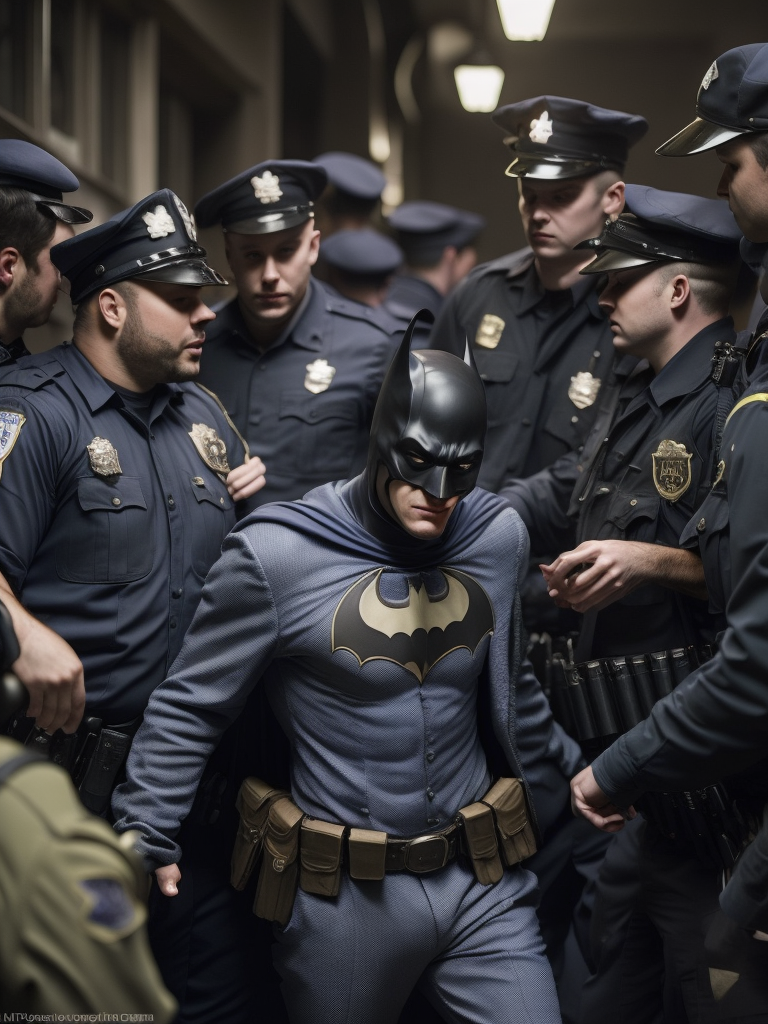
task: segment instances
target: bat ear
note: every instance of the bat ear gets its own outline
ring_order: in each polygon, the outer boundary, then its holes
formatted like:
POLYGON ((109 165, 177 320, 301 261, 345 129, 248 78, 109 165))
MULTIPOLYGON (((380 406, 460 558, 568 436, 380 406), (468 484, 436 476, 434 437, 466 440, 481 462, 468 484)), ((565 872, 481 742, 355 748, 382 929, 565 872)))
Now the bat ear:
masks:
POLYGON ((477 367, 468 337, 465 337, 465 347, 463 359, 464 363, 473 368, 477 372, 477 367))
POLYGON ((405 390, 400 393, 410 393, 410 371, 409 360, 413 335, 418 323, 423 322, 428 324, 434 322, 434 317, 429 309, 421 309, 413 317, 406 330, 399 347, 392 361, 390 380, 399 382, 405 390))

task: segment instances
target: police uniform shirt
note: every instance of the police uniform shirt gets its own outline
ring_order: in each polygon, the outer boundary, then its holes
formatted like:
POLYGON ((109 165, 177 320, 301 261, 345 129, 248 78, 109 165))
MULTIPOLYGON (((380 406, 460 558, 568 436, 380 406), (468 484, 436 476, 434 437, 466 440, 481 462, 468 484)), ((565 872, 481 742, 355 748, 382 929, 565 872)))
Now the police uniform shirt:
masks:
POLYGON ((583 443, 596 413, 595 401, 600 386, 607 381, 613 362, 612 332, 598 305, 599 281, 583 280, 562 291, 545 291, 540 282, 528 249, 475 268, 448 299, 432 333, 432 345, 454 351, 461 351, 468 338, 480 373, 485 382, 488 405, 488 432, 479 485, 497 492, 506 480, 531 475, 583 443), (577 394, 574 384, 582 384, 577 394))
MULTIPOLYGON (((724 319, 707 326, 694 337, 654 377, 649 369, 633 375, 622 393, 619 409, 605 441, 594 445, 591 437, 585 447, 585 464, 570 508, 579 515, 577 541, 621 539, 678 547, 681 532, 705 496, 713 478, 716 462, 714 449, 716 414, 721 391, 711 378, 712 358, 716 341, 736 342, 732 321, 724 319)), ((644 652, 712 641, 713 636, 700 633, 713 628, 704 603, 657 585, 641 587, 599 612, 586 614, 578 658, 599 657, 644 652), (582 640, 595 630, 590 649, 582 640)))
POLYGON ((415 275, 405 274, 399 274, 393 280, 384 305, 396 315, 410 319, 421 309, 426 308, 437 318, 443 306, 445 299, 431 283, 415 275))
POLYGON ((277 500, 295 500, 318 484, 355 475, 364 466, 368 447, 368 431, 378 391, 396 343, 375 310, 331 293, 324 285, 311 280, 306 308, 286 337, 261 352, 250 337, 236 298, 223 307, 208 332, 201 365, 200 381, 216 393, 254 454, 260 456, 266 467, 266 486, 254 497, 251 506, 277 500))
POLYGON ((112 725, 129 721, 141 714, 152 691, 167 674, 196 608, 205 576, 218 556, 223 539, 236 521, 235 509, 219 472, 222 442, 232 468, 243 461, 243 448, 215 401, 193 383, 158 385, 146 425, 71 343, 28 358, 6 371, 0 382, 0 419, 3 430, 0 487, 0 568, 27 609, 71 644, 84 664, 88 710, 112 725))

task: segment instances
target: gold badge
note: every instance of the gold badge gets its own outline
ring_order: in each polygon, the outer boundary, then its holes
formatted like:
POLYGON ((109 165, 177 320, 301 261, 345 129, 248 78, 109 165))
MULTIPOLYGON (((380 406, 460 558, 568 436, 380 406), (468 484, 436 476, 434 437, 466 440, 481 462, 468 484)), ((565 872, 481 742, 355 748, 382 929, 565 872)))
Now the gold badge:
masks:
POLYGON ((304 382, 304 387, 313 394, 318 394, 327 390, 331 383, 336 373, 336 368, 328 364, 327 360, 323 359, 318 359, 305 366, 307 373, 304 382))
POLYGON ((594 377, 589 371, 580 371, 573 376, 568 390, 568 396, 574 405, 580 410, 590 407, 595 401, 601 385, 601 379, 594 377))
POLYGON ((661 497, 673 502, 679 499, 687 490, 691 482, 691 463, 692 455, 687 452, 684 445, 670 440, 662 440, 656 452, 652 454, 653 464, 653 477, 656 488, 661 497))
POLYGON ((279 186, 279 177, 268 170, 265 170, 261 177, 255 176, 249 180, 254 190, 255 198, 259 200, 262 204, 267 204, 276 202, 282 197, 283 193, 279 186))
POLYGON ((87 447, 91 468, 97 475, 106 477, 118 475, 122 473, 117 451, 108 439, 96 435, 87 447))
POLYGON ((489 349, 495 349, 498 345, 505 326, 505 321, 501 318, 492 314, 485 314, 482 319, 476 332, 475 343, 477 346, 489 349))
POLYGON ((206 425, 198 423, 193 425, 189 434, 198 452, 206 465, 217 473, 223 480, 230 471, 228 463, 226 445, 218 436, 216 430, 206 425))
POLYGON ((2 473, 3 463, 13 448, 26 418, 22 413, 14 410, 0 410, 0 476, 2 473))
POLYGON ((149 210, 143 214, 142 219, 147 227, 147 234, 153 239, 163 238, 176 232, 176 226, 166 207, 162 205, 157 205, 153 211, 149 210))

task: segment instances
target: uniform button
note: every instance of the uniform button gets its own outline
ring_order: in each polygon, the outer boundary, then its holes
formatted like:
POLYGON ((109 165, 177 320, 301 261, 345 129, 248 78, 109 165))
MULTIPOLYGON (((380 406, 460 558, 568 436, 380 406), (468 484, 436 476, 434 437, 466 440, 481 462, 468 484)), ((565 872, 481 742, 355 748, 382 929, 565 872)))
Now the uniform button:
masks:
POLYGON ((434 751, 429 750, 426 754, 426 759, 428 763, 432 763, 435 759, 435 755, 434 751))
POLYGON ((182 588, 177 588, 172 591, 172 597, 177 599, 181 597, 183 592, 182 588))
POLYGON ((523 418, 521 422, 523 426, 530 426, 532 421, 528 418, 523 418))
POLYGON ((174 618, 172 618, 169 624, 171 629, 175 629, 177 626, 177 620, 174 618))
POLYGON ((596 493, 601 494, 608 493, 610 489, 606 486, 603 486, 598 489, 596 493))
POLYGON ((629 503, 631 507, 632 506, 633 507, 637 505, 637 499, 631 499, 629 503))
POLYGON ((192 482, 197 486, 204 487, 204 480, 201 476, 196 476, 192 478, 192 482))
POLYGON ((361 813, 367 815, 370 813, 368 807, 361 807, 360 810, 361 813))
POLYGON ((115 506, 120 506, 121 504, 121 499, 118 497, 113 497, 112 500, 112 504, 115 506))
POLYGON ((435 795, 433 791, 430 789, 431 790, 427 790, 427 796, 430 801, 432 801, 433 800, 435 795))
POLYGON ((599 350, 594 350, 593 352, 593 356, 595 359, 599 359, 601 354, 599 350))
POLYGON ((219 500, 220 502, 220 504, 224 505, 225 501, 224 497, 222 495, 219 500))
POLYGON ((169 507, 171 508, 175 507, 175 501, 172 496, 169 496, 167 502, 169 507))
POLYGON ((315 419, 317 416, 317 412, 315 409, 311 409, 313 410, 310 410, 309 415, 310 419, 315 419))
POLYGON ((706 528, 706 521, 703 516, 698 522, 696 528, 697 532, 704 532, 706 528))
POLYGON ((149 436, 151 440, 155 440, 155 434, 150 432, 149 436))
POLYGON ((575 415, 571 417, 571 422, 575 424, 576 423, 578 422, 579 418, 577 415, 575 415))
POLYGON ((430 825, 437 825, 440 823, 440 819, 438 818, 431 817, 427 819, 427 824, 430 825))

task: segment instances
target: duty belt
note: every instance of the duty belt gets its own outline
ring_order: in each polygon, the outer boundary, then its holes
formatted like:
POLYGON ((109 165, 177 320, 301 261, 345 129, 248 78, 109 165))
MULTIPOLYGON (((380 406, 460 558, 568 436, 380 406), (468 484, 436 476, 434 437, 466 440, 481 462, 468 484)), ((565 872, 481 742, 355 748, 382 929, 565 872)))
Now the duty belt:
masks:
POLYGON ((407 871, 418 874, 427 873, 440 869, 456 858, 459 851, 461 823, 455 822, 440 833, 432 833, 409 839, 387 837, 386 845, 385 868, 387 872, 407 871))

